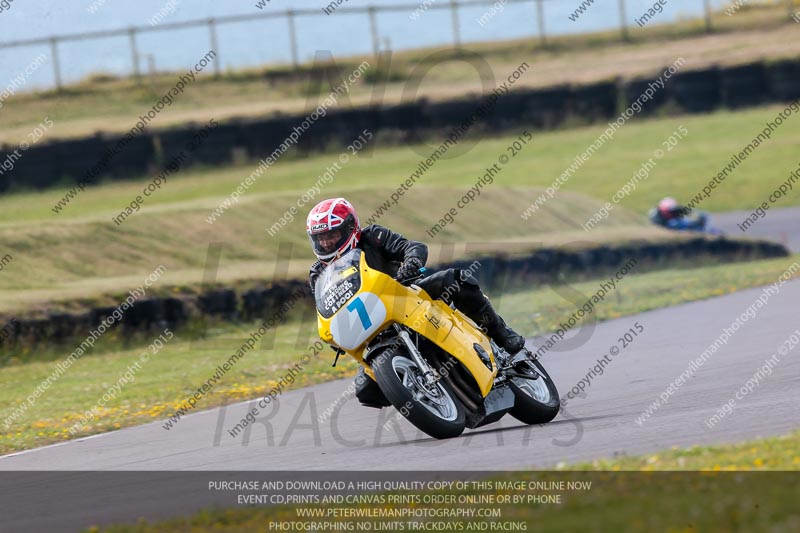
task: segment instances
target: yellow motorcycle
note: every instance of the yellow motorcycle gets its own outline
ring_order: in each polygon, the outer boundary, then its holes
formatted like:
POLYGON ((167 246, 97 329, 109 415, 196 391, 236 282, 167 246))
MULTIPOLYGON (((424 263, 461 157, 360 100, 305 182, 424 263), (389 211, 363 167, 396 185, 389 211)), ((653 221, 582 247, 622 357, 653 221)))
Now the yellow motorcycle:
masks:
POLYGON ((550 422, 559 411, 559 397, 555 385, 541 364, 525 348, 512 357, 485 335, 472 319, 440 300, 434 300, 421 288, 413 284, 422 275, 402 283, 369 266, 362 251, 355 248, 328 265, 318 278, 315 287, 319 336, 337 350, 337 360, 340 353, 347 353, 362 365, 366 373, 376 381, 382 393, 401 414, 420 430, 435 438, 449 438, 459 436, 466 427, 474 428, 497 421, 507 413, 528 425, 550 422))

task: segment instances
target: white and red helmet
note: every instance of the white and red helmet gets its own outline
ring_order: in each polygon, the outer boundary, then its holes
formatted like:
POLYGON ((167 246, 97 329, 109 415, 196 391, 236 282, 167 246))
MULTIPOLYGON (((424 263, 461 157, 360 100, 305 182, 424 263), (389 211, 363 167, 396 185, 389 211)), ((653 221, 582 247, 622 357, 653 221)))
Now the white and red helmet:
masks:
POLYGON ((352 205, 345 198, 333 198, 321 201, 308 213, 306 229, 314 252, 320 261, 327 263, 339 257, 357 246, 360 238, 360 230, 358 217, 352 205))
POLYGON ((659 201, 658 206, 658 210, 661 215, 665 218, 669 219, 675 217, 677 212, 680 208, 678 202, 674 198, 670 197, 665 197, 659 201))

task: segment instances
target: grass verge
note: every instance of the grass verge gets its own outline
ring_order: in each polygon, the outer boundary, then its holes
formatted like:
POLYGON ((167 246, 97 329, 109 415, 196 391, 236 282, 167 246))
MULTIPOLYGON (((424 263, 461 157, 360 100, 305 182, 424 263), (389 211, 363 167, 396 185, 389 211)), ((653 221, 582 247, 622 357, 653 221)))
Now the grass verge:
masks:
POLYGON ((800 471, 800 430, 786 435, 752 440, 740 443, 709 446, 694 445, 688 448, 673 447, 657 453, 630 457, 618 457, 614 459, 601 459, 567 466, 559 464, 558 469, 593 471, 601 470, 624 471, 751 471, 759 470, 792 471, 800 471))

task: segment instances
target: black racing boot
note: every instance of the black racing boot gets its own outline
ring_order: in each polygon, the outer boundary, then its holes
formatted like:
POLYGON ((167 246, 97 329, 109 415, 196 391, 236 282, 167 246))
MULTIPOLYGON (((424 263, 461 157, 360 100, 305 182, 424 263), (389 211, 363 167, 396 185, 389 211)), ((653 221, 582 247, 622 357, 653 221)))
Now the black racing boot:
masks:
POLYGON ((487 335, 493 339, 498 345, 511 355, 515 354, 525 347, 525 339, 506 324, 493 308, 490 302, 486 299, 484 305, 478 310, 478 323, 486 328, 487 335))
POLYGON ((357 398, 362 406, 376 408, 389 407, 392 405, 380 389, 376 382, 364 371, 363 367, 359 367, 359 372, 354 381, 355 389, 355 394, 357 398))

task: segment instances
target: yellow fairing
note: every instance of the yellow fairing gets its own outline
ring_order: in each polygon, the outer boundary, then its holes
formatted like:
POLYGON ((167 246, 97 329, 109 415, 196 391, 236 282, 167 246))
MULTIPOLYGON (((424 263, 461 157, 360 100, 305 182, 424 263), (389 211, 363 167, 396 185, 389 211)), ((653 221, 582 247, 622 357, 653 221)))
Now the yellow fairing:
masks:
POLYGON ((489 340, 466 316, 439 300, 432 300, 426 292, 417 287, 406 287, 385 274, 368 266, 361 251, 360 271, 362 284, 348 305, 344 306, 327 319, 318 314, 318 324, 319 334, 323 341, 340 347, 364 366, 366 372, 374 378, 371 368, 363 361, 364 351, 369 341, 392 324, 399 323, 419 333, 462 362, 475 379, 484 397, 490 392, 497 371, 489 340), (473 344, 479 344, 492 361, 491 372, 476 353, 473 344), (356 312, 360 305, 365 313, 364 320, 359 321, 356 312), (354 334, 353 327, 361 328, 366 322, 370 326, 359 332, 360 336, 354 334), (347 331, 342 332, 342 323, 347 323, 347 331))

